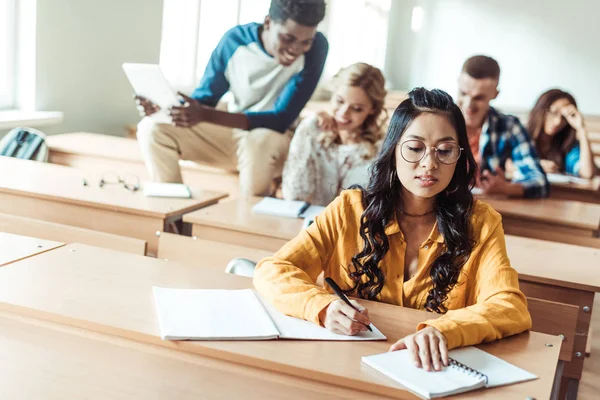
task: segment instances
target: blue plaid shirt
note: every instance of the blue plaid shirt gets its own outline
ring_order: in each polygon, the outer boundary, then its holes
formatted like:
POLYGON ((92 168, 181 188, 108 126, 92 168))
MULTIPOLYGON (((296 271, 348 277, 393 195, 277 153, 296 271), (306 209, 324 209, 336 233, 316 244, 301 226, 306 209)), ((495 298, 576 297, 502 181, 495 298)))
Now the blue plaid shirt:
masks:
POLYGON ((505 115, 490 107, 487 121, 482 128, 480 143, 480 152, 481 156, 480 171, 489 170, 493 173, 498 166, 504 170, 507 159, 511 159, 515 167, 512 182, 524 186, 524 198, 542 198, 548 196, 550 187, 545 174, 542 169, 538 155, 527 131, 516 116, 505 115))

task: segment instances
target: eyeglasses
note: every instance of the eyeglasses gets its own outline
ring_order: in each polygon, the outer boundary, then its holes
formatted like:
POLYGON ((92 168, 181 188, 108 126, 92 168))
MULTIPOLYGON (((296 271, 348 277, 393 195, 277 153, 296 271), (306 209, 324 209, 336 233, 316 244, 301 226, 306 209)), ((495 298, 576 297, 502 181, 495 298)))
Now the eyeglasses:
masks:
POLYGON ((140 186, 139 177, 132 175, 125 175, 122 177, 116 173, 112 172, 108 172, 103 174, 99 182, 99 186, 101 189, 104 185, 111 184, 121 184, 126 189, 133 192, 139 190, 140 186))
MULTIPOLYGON (((430 147, 431 151, 435 153, 438 161, 444 164, 453 164, 457 162, 461 155, 464 148, 461 148, 457 143, 451 142, 441 142, 434 147, 430 147)), ((426 156, 428 147, 421 140, 409 140, 401 143, 401 155, 404 160, 410 163, 416 163, 421 161, 426 156)))

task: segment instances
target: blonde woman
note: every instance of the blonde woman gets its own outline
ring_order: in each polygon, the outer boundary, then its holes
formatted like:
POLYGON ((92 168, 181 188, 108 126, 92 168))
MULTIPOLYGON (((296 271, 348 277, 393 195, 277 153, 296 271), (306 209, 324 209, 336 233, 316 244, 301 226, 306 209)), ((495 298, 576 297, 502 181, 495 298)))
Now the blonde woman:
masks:
POLYGON ((368 181, 368 169, 378 150, 379 143, 383 136, 382 125, 384 121, 382 115, 386 91, 384 87, 385 79, 379 69, 364 63, 356 63, 339 71, 333 79, 333 92, 330 112, 324 111, 304 119, 297 129, 291 142, 288 157, 284 168, 282 180, 282 191, 284 199, 308 201, 318 205, 327 205, 344 189, 354 184, 365 185, 368 181))

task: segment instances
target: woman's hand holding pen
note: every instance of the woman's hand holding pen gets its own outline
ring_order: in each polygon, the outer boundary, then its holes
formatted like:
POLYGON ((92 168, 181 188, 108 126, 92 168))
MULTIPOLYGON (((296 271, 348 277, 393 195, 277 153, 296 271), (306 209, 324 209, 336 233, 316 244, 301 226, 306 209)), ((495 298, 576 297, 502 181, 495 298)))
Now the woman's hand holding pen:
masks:
POLYGON ((353 300, 349 301, 360 311, 357 311, 341 300, 335 300, 319 314, 319 318, 322 324, 328 329, 334 333, 353 336, 368 330, 367 326, 371 325, 368 315, 368 310, 357 302, 353 300))
POLYGON ((447 342, 443 334, 434 327, 429 326, 398 341, 390 347, 390 351, 394 351, 406 349, 411 353, 413 361, 416 367, 425 369, 427 371, 435 370, 440 371, 443 366, 448 366, 449 361, 448 354, 447 342))

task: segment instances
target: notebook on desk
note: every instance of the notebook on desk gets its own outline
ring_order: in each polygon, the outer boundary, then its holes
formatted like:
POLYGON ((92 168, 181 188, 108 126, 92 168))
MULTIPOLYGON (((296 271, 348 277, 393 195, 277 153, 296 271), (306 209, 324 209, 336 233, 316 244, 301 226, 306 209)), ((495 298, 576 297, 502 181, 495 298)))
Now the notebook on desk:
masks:
POLYGON ((385 336, 371 324, 372 332, 364 332, 355 336, 339 335, 310 322, 282 314, 264 300, 253 289, 233 290, 193 289, 178 289, 153 287, 153 291, 162 340, 251 340, 290 339, 336 341, 386 340, 385 336))
POLYGON ((191 198, 191 192, 188 186, 184 185, 185 184, 170 183, 148 182, 144 182, 142 186, 143 192, 146 197, 158 197, 181 198, 191 198))
POLYGON ((563 174, 547 173, 546 175, 549 182, 557 184, 564 183, 582 184, 582 185, 586 184, 590 182, 590 180, 569 175, 563 174))
POLYGON ((444 397, 483 388, 488 388, 505 385, 536 379, 536 376, 503 360, 475 347, 466 347, 449 351, 450 365, 441 371, 429 372, 414 366, 411 354, 406 350, 385 353, 362 357, 362 362, 404 386, 409 390, 422 398, 429 399, 444 397))
POLYGON ((300 201, 293 201, 280 199, 269 197, 265 197, 252 208, 253 213, 270 215, 293 218, 306 218, 312 220, 326 208, 322 206, 312 205, 308 202, 300 201))

